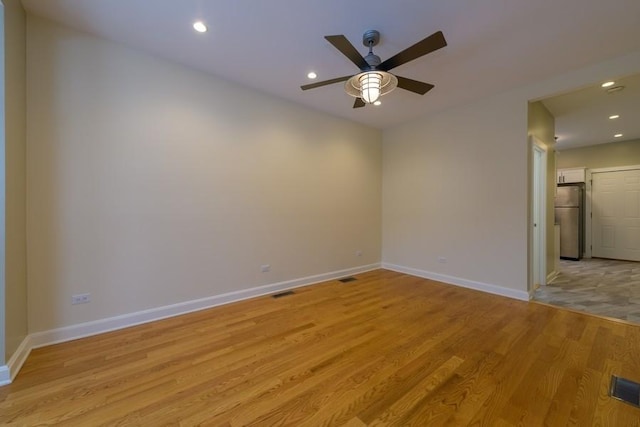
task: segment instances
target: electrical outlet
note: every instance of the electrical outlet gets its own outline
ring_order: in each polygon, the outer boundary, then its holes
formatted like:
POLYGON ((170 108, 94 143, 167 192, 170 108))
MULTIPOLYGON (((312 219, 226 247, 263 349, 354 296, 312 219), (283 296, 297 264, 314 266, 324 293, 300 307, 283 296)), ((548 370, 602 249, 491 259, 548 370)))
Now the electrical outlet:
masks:
POLYGON ((85 294, 80 294, 72 295, 72 305, 79 304, 89 303, 90 301, 90 294, 88 293, 83 293, 85 294))
POLYGON ((441 256, 440 255, 437 259, 439 263, 447 263, 447 261, 446 257, 441 256))
POLYGON ((357 250, 355 253, 356 256, 361 257, 363 254, 362 250, 357 250))
POLYGON ((271 267, 269 264, 264 264, 266 265, 261 265, 261 272, 269 272, 271 267))

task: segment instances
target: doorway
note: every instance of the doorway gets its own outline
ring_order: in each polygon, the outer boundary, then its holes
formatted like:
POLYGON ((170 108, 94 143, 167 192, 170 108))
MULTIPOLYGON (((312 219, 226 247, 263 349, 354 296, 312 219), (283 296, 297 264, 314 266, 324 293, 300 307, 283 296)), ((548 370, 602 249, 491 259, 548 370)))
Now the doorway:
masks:
POLYGON ((532 188, 532 230, 533 252, 532 268, 533 272, 532 283, 532 291, 541 286, 546 285, 546 183, 546 149, 545 145, 532 136, 532 157, 533 161, 532 188))

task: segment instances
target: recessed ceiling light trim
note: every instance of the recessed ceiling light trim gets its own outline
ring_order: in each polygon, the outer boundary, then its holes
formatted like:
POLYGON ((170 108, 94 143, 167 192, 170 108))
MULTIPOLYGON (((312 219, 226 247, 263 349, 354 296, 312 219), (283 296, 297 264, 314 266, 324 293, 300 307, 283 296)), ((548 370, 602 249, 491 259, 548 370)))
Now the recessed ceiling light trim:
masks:
POLYGON ((202 21, 197 21, 193 23, 193 26, 194 30, 200 33, 202 33, 206 32, 208 28, 207 27, 202 21))
POLYGON ((315 79, 317 78, 317 74, 314 72, 312 71, 308 73, 307 76, 310 79, 315 79))
POLYGON ((616 86, 608 87, 606 90, 607 93, 613 93, 621 91, 625 88, 625 86, 619 85, 616 86))
POLYGON ((607 88, 612 86, 616 83, 613 81, 609 81, 602 83, 601 87, 603 88, 607 88))

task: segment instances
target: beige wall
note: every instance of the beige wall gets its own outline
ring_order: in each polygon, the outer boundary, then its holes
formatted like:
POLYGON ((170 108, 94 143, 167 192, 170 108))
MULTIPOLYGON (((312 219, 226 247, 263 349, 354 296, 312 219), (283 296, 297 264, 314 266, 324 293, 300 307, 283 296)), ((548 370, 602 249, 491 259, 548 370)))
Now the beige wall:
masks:
POLYGON ((553 273, 554 269, 556 254, 555 255, 554 225, 555 221, 554 214, 554 200, 556 184, 555 143, 555 119, 543 104, 539 101, 537 102, 529 103, 528 114, 528 134, 536 139, 545 145, 547 152, 546 160, 547 164, 546 182, 547 180, 546 195, 546 271, 547 275, 553 273))
POLYGON ((29 317, 31 333, 267 284, 380 262, 381 249, 381 132, 305 109, 163 60, 28 16, 28 193, 29 317), (72 293, 91 292, 92 303, 72 306, 69 301, 72 293), (260 273, 261 264, 271 264, 271 273, 260 273))
POLYGON ((527 220, 527 178, 526 103, 502 95, 424 118, 384 133, 383 204, 383 262, 511 289, 526 290, 527 260, 526 224, 527 220), (440 256, 447 258, 447 263, 437 262, 440 256))
POLYGON ((5 354, 7 360, 11 357, 27 334, 27 290, 26 267, 26 104, 26 78, 25 74, 26 54, 26 24, 24 11, 19 0, 3 0, 5 7, 5 177, 6 204, 5 219, 6 234, 5 261, 5 317, 6 321, 5 354))
POLYGON ((530 192, 527 101, 540 99, 600 81, 612 76, 632 74, 640 70, 640 51, 593 65, 459 107, 428 116, 385 132, 383 138, 383 263, 432 274, 455 278, 463 284, 465 280, 497 286, 509 290, 527 292, 530 280, 529 228, 528 224, 530 192), (447 256, 447 263, 438 263, 437 256, 447 256))
POLYGON ((621 142, 602 144, 593 146, 570 149, 560 151, 557 155, 557 168, 583 167, 590 168, 604 168, 622 166, 640 165, 640 140, 634 140, 621 142))

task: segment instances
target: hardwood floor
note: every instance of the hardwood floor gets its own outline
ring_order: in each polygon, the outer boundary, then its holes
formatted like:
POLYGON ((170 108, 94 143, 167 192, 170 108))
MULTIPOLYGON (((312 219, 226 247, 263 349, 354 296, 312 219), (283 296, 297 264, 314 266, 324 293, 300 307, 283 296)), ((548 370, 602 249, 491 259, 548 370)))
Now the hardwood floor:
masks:
POLYGON ((5 425, 111 425, 316 426, 329 425, 368 426, 515 425, 640 426, 640 409, 608 397, 611 374, 640 381, 640 327, 533 303, 525 303, 383 270, 357 275, 358 280, 344 284, 335 280, 296 290, 296 294, 278 299, 263 297, 62 344, 34 350, 13 384, 0 388, 0 424, 5 425))

